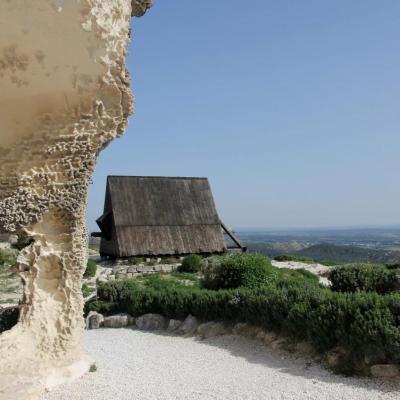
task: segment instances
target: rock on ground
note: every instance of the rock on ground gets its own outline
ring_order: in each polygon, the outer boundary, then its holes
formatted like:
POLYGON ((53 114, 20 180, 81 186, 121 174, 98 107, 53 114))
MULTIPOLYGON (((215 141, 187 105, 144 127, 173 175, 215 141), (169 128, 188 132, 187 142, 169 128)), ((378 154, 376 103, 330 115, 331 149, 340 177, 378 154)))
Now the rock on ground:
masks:
POLYGON ((175 331, 182 325, 182 321, 173 319, 172 318, 169 322, 167 329, 167 331, 171 332, 175 331))
POLYGON ((126 327, 132 324, 133 324, 134 320, 129 314, 118 314, 113 316, 105 317, 104 319, 103 326, 109 328, 119 328, 126 327))
POLYGON ((86 329, 99 329, 103 323, 104 321, 104 319, 103 315, 98 313, 94 311, 90 311, 87 317, 86 318, 86 329))
POLYGON ((371 373, 374 377, 385 378, 398 378, 399 376, 399 367, 395 365, 387 364, 376 364, 378 365, 373 365, 371 368, 371 373))
POLYGON ((233 335, 215 337, 210 339, 186 338, 168 333, 153 333, 128 328, 119 330, 105 329, 85 331, 85 349, 97 364, 97 372, 88 374, 79 380, 62 386, 43 396, 40 400, 130 400, 134 399, 149 400, 215 400, 219 399, 240 400, 258 400, 262 399, 275 400, 398 400, 400 396, 400 387, 387 383, 378 383, 367 379, 349 378, 334 375, 317 365, 308 365, 304 359, 294 357, 287 353, 265 347, 261 342, 233 335))
POLYGON ((194 335, 198 327, 198 321, 194 316, 190 315, 187 316, 187 317, 179 328, 178 331, 180 334, 187 335, 187 336, 194 335))
POLYGON ((222 335, 228 333, 228 329, 223 323, 217 322, 207 322, 200 325, 199 326, 197 332, 200 337, 205 338, 209 338, 222 335))
POLYGON ((162 330, 166 328, 168 323, 168 320, 161 315, 157 314, 153 314, 149 313, 141 316, 136 319, 136 324, 139 329, 147 331, 160 330, 162 330))

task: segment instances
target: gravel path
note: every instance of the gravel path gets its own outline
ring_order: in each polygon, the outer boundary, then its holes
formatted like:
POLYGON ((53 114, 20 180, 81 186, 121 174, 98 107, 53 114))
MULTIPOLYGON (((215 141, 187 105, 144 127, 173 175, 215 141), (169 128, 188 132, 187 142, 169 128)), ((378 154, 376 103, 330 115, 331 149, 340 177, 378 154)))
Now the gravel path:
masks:
POLYGON ((99 329, 85 332, 85 348, 96 361, 97 372, 88 374, 79 380, 57 388, 43 396, 41 400, 176 400, 204 399, 255 400, 326 399, 361 400, 400 399, 400 388, 364 379, 346 378, 332 375, 317 365, 308 366, 305 361, 280 351, 267 348, 259 342, 232 335, 214 338, 201 341, 196 338, 186 338, 158 333, 147 333, 132 329, 99 329))

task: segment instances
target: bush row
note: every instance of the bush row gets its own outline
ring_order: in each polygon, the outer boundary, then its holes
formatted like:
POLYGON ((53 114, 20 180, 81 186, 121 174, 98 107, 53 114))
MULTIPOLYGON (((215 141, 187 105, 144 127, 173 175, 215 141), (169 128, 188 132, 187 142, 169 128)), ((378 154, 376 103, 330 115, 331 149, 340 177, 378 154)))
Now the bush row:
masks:
POLYGON ((337 346, 345 346, 355 357, 362 357, 366 354, 381 354, 385 362, 400 363, 400 294, 393 294, 382 296, 375 293, 339 293, 301 282, 282 282, 276 281, 261 288, 242 288, 231 290, 178 289, 178 288, 158 290, 140 287, 133 281, 116 281, 103 284, 98 289, 99 300, 88 304, 87 310, 94 310, 105 314, 124 312, 137 316, 147 313, 158 313, 170 318, 184 318, 188 313, 204 320, 224 320, 230 322, 245 322, 257 325, 269 330, 279 331, 296 339, 310 341, 319 351, 326 351, 337 346))
POLYGON ((332 284, 331 289, 335 291, 344 292, 369 291, 374 291, 382 294, 400 290, 400 270, 390 269, 383 265, 363 264, 353 264, 347 266, 337 267, 332 270, 329 275, 329 278, 332 284))

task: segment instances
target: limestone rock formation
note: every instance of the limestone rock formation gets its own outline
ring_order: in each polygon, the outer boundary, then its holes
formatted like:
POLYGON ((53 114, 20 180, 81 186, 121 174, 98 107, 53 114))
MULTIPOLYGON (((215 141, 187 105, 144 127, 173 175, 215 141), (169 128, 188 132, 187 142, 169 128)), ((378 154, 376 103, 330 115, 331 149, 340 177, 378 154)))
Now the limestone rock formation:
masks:
POLYGON ((0 1, 0 231, 24 236, 33 242, 20 253, 18 264, 24 284, 24 303, 17 326, 0 335, 0 399, 33 398, 38 390, 81 375, 88 370, 90 363, 81 350, 81 337, 83 329, 81 282, 87 256, 85 216, 88 183, 93 172, 97 155, 113 139, 121 135, 126 128, 128 116, 133 112, 133 99, 130 88, 130 80, 124 61, 126 46, 129 40, 131 15, 141 16, 152 3, 145 0, 14 0, 0 1))

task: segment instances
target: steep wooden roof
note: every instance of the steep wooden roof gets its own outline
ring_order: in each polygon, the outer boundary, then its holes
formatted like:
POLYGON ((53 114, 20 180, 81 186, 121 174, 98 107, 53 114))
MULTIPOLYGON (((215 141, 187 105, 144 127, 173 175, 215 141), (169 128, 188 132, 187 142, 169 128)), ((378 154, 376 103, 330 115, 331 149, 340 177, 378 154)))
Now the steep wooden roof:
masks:
MULTIPOLYGON (((108 241, 116 241, 112 247, 108 242, 108 248, 115 247, 116 256, 179 254, 223 252, 226 248, 221 227, 221 223, 216 210, 210 186, 207 178, 180 177, 149 177, 127 176, 109 176, 107 182, 107 189, 106 202, 103 217, 98 220, 104 226, 114 225, 114 229, 110 228, 108 241)), ((107 247, 107 239, 102 239, 103 250, 107 247)))

